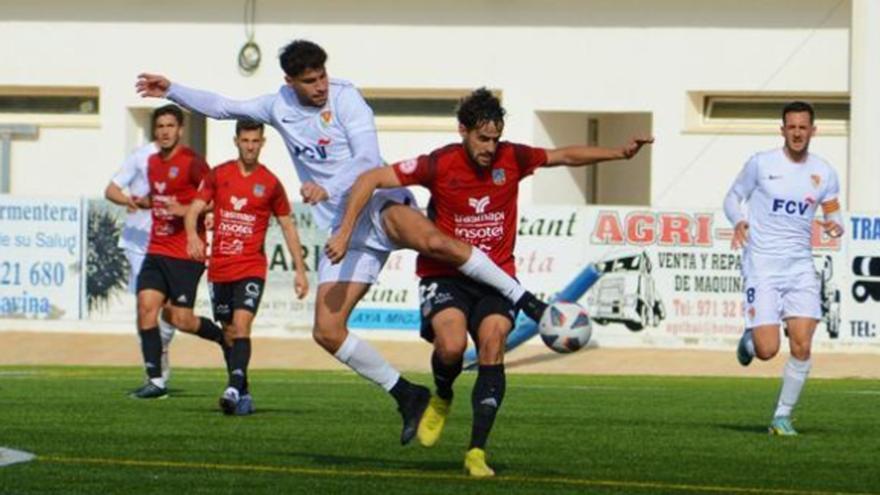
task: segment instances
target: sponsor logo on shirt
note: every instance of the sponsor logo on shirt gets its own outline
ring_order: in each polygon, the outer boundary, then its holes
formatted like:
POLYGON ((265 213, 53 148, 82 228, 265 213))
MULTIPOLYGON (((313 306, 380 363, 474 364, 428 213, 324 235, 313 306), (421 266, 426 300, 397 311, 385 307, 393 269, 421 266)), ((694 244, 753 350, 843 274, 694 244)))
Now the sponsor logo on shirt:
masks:
POLYGON ((490 246, 483 244, 483 241, 487 241, 499 239, 504 236, 504 225, 505 215, 503 211, 485 212, 491 203, 488 195, 478 198, 468 198, 468 205, 474 209, 475 215, 454 215, 455 226, 454 235, 459 238, 478 246, 485 251, 491 250, 490 246))
POLYGON ((330 143, 329 139, 327 139, 325 144, 320 144, 325 141, 323 137, 316 146, 302 146, 294 145, 294 153, 295 157, 303 156, 308 159, 313 160, 326 160, 328 156, 326 145, 330 143))
POLYGON ((505 184, 506 180, 505 169, 496 169, 492 171, 492 179, 494 184, 499 186, 505 184))
POLYGON ((154 185, 155 190, 161 194, 163 194, 166 188, 166 183, 164 182, 155 182, 154 185))
POLYGON ((815 204, 815 199, 808 197, 804 202, 798 201, 782 199, 777 198, 773 199, 772 208, 772 213, 805 216, 811 205, 815 204))
POLYGON ((480 214, 484 213, 486 209, 490 202, 489 196, 485 196, 480 198, 469 198, 468 201, 469 205, 474 209, 476 214, 480 214))
POLYGON ((230 196, 230 202, 232 206, 235 211, 241 211, 243 207, 247 204, 247 198, 238 198, 234 196, 230 196))

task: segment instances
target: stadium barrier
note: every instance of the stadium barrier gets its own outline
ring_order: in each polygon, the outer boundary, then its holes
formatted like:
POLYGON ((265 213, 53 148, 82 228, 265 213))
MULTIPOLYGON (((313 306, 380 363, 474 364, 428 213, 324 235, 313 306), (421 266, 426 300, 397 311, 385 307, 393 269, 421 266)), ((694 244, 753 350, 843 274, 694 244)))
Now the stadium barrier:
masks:
MULTIPOLYGON (((740 267, 741 253, 730 250, 731 229, 720 210, 679 209, 671 210, 634 207, 604 207, 532 206, 521 212, 518 225, 517 266, 519 280, 540 296, 549 299, 590 263, 598 264, 606 274, 579 301, 592 314, 594 343, 601 346, 728 349, 741 333, 744 313, 740 267)), ((127 293, 128 263, 116 244, 126 212, 102 200, 30 198, 0 194, 0 329, 14 329, 21 320, 116 323, 127 332, 134 314, 134 297, 127 293)), ((877 324, 880 306, 880 214, 852 213, 845 216, 847 234, 841 239, 829 239, 814 225, 814 264, 822 287, 823 318, 816 336, 817 347, 838 351, 880 352, 877 324)), ((264 336, 285 336, 305 333, 311 328, 315 289, 314 270, 327 234, 316 228, 307 207, 297 204, 294 208, 312 284, 309 296, 303 302, 294 299, 292 265, 277 225, 271 225, 265 245, 270 268, 267 286, 254 328, 264 336)), ((390 332, 404 339, 417 338, 420 317, 414 252, 393 252, 382 274, 352 315, 349 326, 362 332, 390 332)), ((195 310, 210 315, 207 288, 203 280, 195 310)), ((479 238, 481 226, 462 235, 479 238)))

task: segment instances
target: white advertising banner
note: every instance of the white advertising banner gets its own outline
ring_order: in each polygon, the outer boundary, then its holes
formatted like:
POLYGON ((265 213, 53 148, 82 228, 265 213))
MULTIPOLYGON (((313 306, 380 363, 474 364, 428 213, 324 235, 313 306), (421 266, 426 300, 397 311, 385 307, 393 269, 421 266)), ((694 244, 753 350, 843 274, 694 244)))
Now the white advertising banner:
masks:
MULTIPOLYGON (((741 334, 744 323, 743 285, 740 274, 741 254, 730 249, 732 230, 720 210, 659 210, 650 208, 534 206, 520 212, 516 253, 518 279, 544 300, 566 286, 588 263, 595 263, 606 273, 579 301, 588 311, 594 323, 594 343, 604 346, 623 346, 731 349, 741 334)), ((125 211, 104 201, 90 201, 87 216, 79 202, 0 197, 0 317, 31 318, 79 318, 126 323, 135 321, 135 298, 127 289, 130 267, 117 243, 125 211), (81 240, 87 241, 86 256, 82 254, 81 240)), ((827 238, 815 223, 813 239, 815 269, 821 282, 822 319, 815 340, 818 347, 843 350, 880 350, 880 215, 855 213, 846 217, 846 235, 840 240, 827 238)), ((277 225, 271 224, 265 244, 269 267, 266 289, 254 327, 264 335, 286 335, 311 331, 316 293, 316 266, 327 235, 314 226, 308 207, 296 204, 294 210, 311 283, 309 296, 300 302, 293 293, 293 265, 277 225)), ((420 324, 419 302, 414 251, 392 252, 378 280, 355 309, 349 327, 361 331, 400 331, 399 335, 415 338, 420 324)), ((203 280, 195 310, 201 315, 212 315, 207 285, 203 280)))
POLYGON ((0 195, 0 318, 53 319, 77 319, 82 317, 80 304, 82 299, 81 274, 82 259, 81 232, 83 225, 82 207, 79 200, 37 199, 0 195))

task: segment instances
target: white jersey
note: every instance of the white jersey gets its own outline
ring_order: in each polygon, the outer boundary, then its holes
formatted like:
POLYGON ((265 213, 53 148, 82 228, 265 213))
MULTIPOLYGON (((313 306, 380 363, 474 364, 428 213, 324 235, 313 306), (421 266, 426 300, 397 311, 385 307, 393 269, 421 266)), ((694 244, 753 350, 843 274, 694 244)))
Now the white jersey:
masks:
POLYGON ((839 184, 836 171, 823 159, 809 152, 805 162, 797 163, 790 160, 782 148, 755 154, 750 158, 734 183, 725 202, 725 213, 733 225, 746 218, 749 223, 749 233, 743 261, 743 274, 747 277, 808 272, 814 271, 812 259, 812 223, 820 204, 837 199, 839 194, 839 184), (747 201, 747 219, 740 208, 740 201, 747 201))
POLYGON ((320 228, 336 227, 341 222, 347 193, 358 176, 364 171, 381 165, 372 110, 354 86, 346 81, 331 79, 327 103, 321 108, 302 105, 291 87, 285 85, 276 93, 245 101, 230 100, 215 94, 174 84, 168 89, 167 98, 181 105, 213 118, 247 118, 270 125, 280 133, 293 161, 300 182, 313 181, 329 193, 329 199, 316 205, 313 210, 316 222, 320 228))
MULTIPOLYGON (((130 197, 142 197, 149 194, 150 188, 147 178, 147 165, 149 156, 158 152, 157 146, 152 142, 137 149, 126 158, 119 170, 112 178, 112 182, 121 188, 128 189, 130 197)), ((143 254, 146 250, 150 235, 151 227, 151 211, 147 209, 140 209, 127 215, 123 232, 120 236, 118 246, 124 249, 143 254)))

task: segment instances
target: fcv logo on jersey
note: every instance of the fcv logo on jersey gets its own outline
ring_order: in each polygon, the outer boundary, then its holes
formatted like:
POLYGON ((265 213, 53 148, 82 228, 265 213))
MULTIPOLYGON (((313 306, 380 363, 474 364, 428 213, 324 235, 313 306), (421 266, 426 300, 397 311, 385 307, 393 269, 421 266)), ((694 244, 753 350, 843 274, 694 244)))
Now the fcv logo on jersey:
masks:
POLYGON ((326 160, 328 157, 327 146, 331 144, 331 140, 325 137, 318 140, 318 143, 314 146, 302 146, 294 145, 295 156, 298 157, 302 155, 309 159, 316 160, 326 160))
POLYGON ((811 206, 815 204, 815 200, 809 196, 803 201, 799 201, 780 199, 773 199, 772 208, 772 212, 776 213, 781 212, 791 215, 797 215, 804 216, 811 206))

